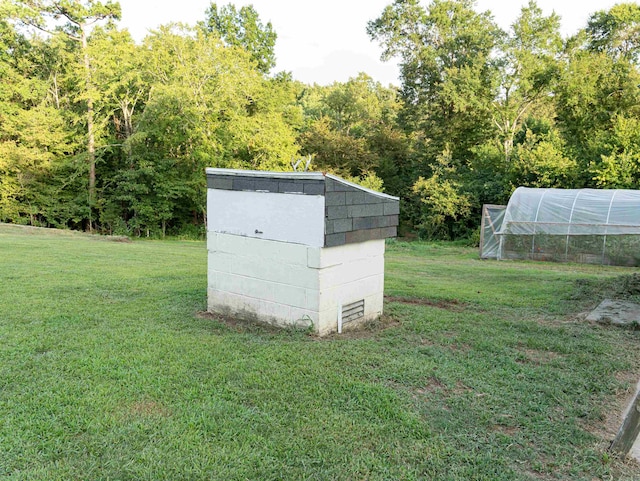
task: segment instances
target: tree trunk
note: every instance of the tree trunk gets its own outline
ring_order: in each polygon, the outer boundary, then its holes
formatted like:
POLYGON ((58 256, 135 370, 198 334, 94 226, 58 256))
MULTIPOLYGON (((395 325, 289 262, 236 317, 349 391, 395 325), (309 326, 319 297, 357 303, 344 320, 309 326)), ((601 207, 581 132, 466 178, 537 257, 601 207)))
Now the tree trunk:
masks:
POLYGON ((89 186, 88 191, 90 215, 89 216, 89 230, 93 231, 92 212, 96 199, 96 177, 95 154, 94 111, 93 91, 90 60, 88 51, 86 25, 80 25, 82 48, 84 61, 87 102, 87 161, 89 165, 89 186))
POLYGON ((59 88, 57 79, 57 75, 55 72, 52 76, 53 86, 52 93, 55 105, 58 110, 60 109, 60 105, 59 88))

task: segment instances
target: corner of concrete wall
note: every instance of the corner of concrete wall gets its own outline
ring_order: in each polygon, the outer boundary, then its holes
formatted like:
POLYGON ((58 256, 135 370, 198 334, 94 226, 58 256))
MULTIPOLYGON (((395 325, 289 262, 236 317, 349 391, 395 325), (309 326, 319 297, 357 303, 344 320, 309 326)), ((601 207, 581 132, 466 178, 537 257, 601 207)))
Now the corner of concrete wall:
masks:
POLYGON ((381 315, 383 307, 385 240, 381 239, 354 244, 349 244, 328 248, 314 247, 212 232, 208 232, 207 244, 208 252, 208 310, 252 321, 264 322, 282 326, 310 327, 321 336, 336 331, 339 307, 364 299, 363 315, 356 323, 375 319, 381 315))

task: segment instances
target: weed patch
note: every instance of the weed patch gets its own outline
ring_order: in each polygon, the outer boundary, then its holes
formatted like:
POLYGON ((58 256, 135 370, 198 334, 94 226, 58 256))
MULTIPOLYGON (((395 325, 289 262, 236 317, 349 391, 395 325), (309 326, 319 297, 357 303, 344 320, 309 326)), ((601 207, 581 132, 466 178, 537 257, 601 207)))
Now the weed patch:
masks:
POLYGON ((634 302, 640 302, 640 274, 634 273, 604 279, 582 278, 575 280, 574 289, 569 298, 571 300, 599 302, 607 298, 623 300, 628 300, 634 302))

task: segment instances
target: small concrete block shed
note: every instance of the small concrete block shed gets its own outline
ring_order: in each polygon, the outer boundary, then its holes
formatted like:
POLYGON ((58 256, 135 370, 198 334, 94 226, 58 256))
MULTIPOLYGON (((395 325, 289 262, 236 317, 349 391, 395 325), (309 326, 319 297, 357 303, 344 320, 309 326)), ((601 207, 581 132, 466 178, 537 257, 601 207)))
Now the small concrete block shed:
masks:
POLYGON ((291 173, 216 169, 208 168, 207 176, 208 311, 282 326, 311 327, 317 334, 324 335, 337 331, 339 317, 346 328, 381 316, 383 307, 385 238, 397 236, 399 198, 369 190, 331 175, 322 173, 291 173))

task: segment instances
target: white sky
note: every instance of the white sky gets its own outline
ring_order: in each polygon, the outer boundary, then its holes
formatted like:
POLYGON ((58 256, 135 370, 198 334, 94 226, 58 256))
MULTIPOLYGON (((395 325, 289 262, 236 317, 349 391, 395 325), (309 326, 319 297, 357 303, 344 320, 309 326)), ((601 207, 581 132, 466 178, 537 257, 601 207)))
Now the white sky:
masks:
MULTIPOLYGON (((291 71, 294 78, 307 83, 329 84, 335 81, 343 82, 363 71, 386 85, 390 83, 399 85, 397 65, 393 61, 385 63, 379 60, 381 50, 377 43, 370 41, 366 33, 367 22, 376 19, 391 0, 217 0, 218 8, 230 2, 238 6, 253 4, 263 23, 270 21, 278 36, 275 50, 277 59, 276 71, 291 71)), ((172 21, 192 24, 204 19, 204 12, 212 1, 208 0, 120 0, 122 11, 121 27, 127 27, 137 41, 141 40, 149 30, 172 21)), ((546 15, 554 11, 562 17, 562 31, 565 36, 572 34, 585 25, 589 15, 596 11, 606 9, 624 0, 536 0, 546 15)), ((529 0, 477 0, 477 11, 491 10, 497 23, 507 30, 519 14, 521 6, 527 4, 529 0)))

